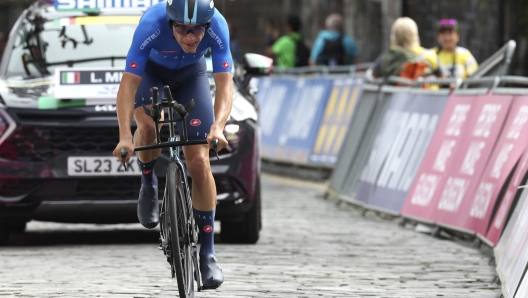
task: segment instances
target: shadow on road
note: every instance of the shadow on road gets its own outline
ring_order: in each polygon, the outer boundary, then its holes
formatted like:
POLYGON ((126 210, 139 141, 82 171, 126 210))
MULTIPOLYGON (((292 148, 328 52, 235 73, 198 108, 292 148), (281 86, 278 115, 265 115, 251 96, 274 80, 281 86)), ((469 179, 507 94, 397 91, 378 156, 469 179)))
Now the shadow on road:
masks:
POLYGON ((138 244, 149 243, 157 245, 159 241, 159 231, 137 230, 118 230, 116 231, 45 231, 18 233, 13 233, 9 235, 8 246, 37 246, 60 245, 85 244, 93 245, 94 244, 138 244))
MULTIPOLYGON (((159 230, 150 231, 146 230, 117 230, 115 231, 35 231, 19 233, 13 233, 9 235, 7 246, 41 246, 64 245, 97 245, 120 244, 150 244, 159 245, 159 230)), ((215 234, 215 243, 220 244, 221 242, 219 234, 215 234)))

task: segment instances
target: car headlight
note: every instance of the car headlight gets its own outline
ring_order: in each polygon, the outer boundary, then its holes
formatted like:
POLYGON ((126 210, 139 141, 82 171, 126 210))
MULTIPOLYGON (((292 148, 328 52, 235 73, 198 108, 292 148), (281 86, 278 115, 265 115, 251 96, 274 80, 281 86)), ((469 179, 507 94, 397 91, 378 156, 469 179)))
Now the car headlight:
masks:
POLYGON ((225 150, 225 153, 233 152, 237 150, 242 140, 244 133, 243 129, 242 128, 239 124, 235 123, 229 123, 225 125, 224 130, 224 134, 228 142, 228 146, 223 150, 221 152, 225 150))
POLYGON ((225 132, 229 134, 235 134, 240 130, 240 126, 237 124, 227 124, 225 127, 225 132))

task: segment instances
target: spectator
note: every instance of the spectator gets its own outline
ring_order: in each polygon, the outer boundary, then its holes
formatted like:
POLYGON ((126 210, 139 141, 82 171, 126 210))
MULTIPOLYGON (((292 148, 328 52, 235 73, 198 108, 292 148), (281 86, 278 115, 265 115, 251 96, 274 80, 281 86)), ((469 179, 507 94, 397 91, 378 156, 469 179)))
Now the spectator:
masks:
POLYGON ((310 65, 347 65, 358 62, 358 58, 359 52, 353 38, 343 33, 344 27, 344 20, 342 15, 335 13, 329 15, 326 19, 325 24, 326 30, 321 30, 318 35, 313 47, 311 54, 310 65))
POLYGON ((240 63, 242 62, 242 52, 239 41, 238 40, 236 36, 236 27, 230 23, 228 25, 229 29, 230 39, 230 49, 232 57, 235 62, 240 63))
POLYGON ((290 14, 287 19, 287 23, 285 27, 285 34, 281 37, 267 50, 267 55, 276 57, 276 63, 279 68, 289 68, 308 65, 309 52, 304 45, 303 39, 299 32, 300 31, 301 23, 299 17, 290 14))
POLYGON ((437 56, 434 51, 425 49, 421 47, 416 23, 411 19, 407 17, 401 17, 394 22, 391 29, 391 46, 389 50, 376 59, 372 71, 373 77, 383 77, 396 76, 400 75, 406 63, 410 62, 415 63, 422 63, 425 68, 423 71, 424 76, 434 75, 439 77, 443 77, 438 66, 437 56))
POLYGON ((437 48, 433 48, 433 51, 437 53, 439 66, 444 74, 450 78, 454 78, 465 79, 471 75, 478 67, 477 61, 475 59, 468 49, 457 46, 460 39, 458 22, 454 19, 443 19, 438 22, 438 29, 437 40, 440 46, 437 48))

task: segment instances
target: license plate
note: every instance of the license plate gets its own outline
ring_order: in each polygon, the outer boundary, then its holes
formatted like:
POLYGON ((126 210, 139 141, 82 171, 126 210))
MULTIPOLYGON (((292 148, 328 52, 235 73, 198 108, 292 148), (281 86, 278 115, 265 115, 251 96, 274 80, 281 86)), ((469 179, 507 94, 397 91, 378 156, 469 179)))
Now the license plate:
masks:
POLYGON ((73 157, 68 157, 67 161, 68 167, 68 176, 139 176, 141 173, 137 164, 137 159, 135 156, 131 157, 127 165, 127 171, 125 171, 124 167, 120 161, 114 156, 108 157, 88 157, 77 156, 73 157))

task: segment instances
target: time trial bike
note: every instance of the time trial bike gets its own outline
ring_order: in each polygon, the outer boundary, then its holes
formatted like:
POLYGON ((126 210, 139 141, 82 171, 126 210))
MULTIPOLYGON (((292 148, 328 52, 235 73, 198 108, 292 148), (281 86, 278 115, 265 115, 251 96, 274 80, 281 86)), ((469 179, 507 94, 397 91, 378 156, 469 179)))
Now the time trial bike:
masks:
MULTIPOLYGON (((190 190, 184 166, 179 156, 181 147, 192 145, 207 144, 207 140, 188 141, 186 118, 194 108, 195 103, 193 98, 185 107, 173 100, 169 86, 164 86, 165 99, 164 97, 159 104, 157 99, 158 93, 158 87, 152 87, 152 105, 150 109, 143 106, 144 112, 154 120, 156 128, 161 124, 169 126, 169 137, 167 141, 161 143, 160 132, 156 129, 156 144, 136 147, 133 151, 138 151, 165 148, 170 148, 170 160, 167 168, 165 189, 160 211, 160 248, 164 253, 171 267, 172 278, 176 278, 180 297, 193 297, 195 282, 198 292, 205 288, 201 284, 197 253, 197 246, 199 231, 194 217, 190 190), (174 124, 181 121, 183 130, 180 136, 176 135, 174 124), (161 113, 164 108, 168 108, 168 120, 161 121, 161 113), (174 113, 179 115, 179 119, 174 119, 174 113)), ((121 149, 120 153, 123 163, 128 153, 126 149, 121 149)), ((217 156, 218 140, 214 139, 211 144, 217 156)))

